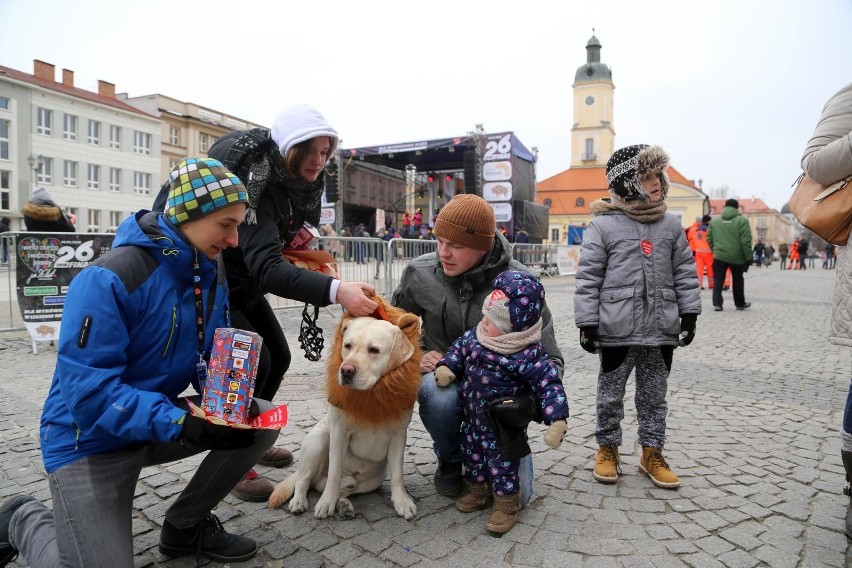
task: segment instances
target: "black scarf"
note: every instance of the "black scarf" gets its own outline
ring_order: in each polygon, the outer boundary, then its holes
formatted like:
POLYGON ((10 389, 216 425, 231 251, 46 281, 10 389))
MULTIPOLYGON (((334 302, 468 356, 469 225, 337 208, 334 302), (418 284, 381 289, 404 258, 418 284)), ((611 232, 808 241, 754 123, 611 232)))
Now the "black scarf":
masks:
POLYGON ((249 202, 246 214, 246 224, 257 224, 256 211, 264 191, 272 185, 283 190, 290 204, 290 210, 304 212, 308 221, 315 225, 318 224, 322 193, 324 188, 324 169, 313 183, 298 177, 291 177, 287 173, 278 147, 269 135, 269 131, 265 129, 253 129, 245 132, 235 140, 228 153, 228 162, 238 165, 238 174, 246 185, 249 202))

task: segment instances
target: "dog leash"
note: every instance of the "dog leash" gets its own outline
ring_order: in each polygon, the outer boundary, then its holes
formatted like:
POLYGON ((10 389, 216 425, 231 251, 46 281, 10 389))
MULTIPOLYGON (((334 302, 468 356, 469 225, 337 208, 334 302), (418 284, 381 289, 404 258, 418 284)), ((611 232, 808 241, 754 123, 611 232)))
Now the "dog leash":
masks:
POLYGON ((302 313, 302 320, 300 326, 300 332, 298 338, 301 347, 304 351, 305 358, 315 362, 320 360, 321 354, 324 344, 324 339, 322 335, 323 329, 316 325, 319 313, 319 307, 314 305, 314 313, 312 318, 309 313, 309 304, 306 303, 302 313))

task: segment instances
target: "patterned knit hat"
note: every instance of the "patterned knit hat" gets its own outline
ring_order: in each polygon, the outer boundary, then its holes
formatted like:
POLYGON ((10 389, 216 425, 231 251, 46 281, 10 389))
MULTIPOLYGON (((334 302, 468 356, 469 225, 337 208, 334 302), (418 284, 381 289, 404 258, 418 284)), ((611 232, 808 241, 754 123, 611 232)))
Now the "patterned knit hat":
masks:
POLYGON ((492 250, 496 228, 496 222, 493 208, 481 197, 471 194, 459 194, 452 198, 440 212, 435 222, 433 233, 438 237, 448 240, 459 245, 488 252, 492 250))
POLYGON ((606 165, 606 176, 609 192, 624 201, 628 201, 640 199, 646 201, 647 197, 641 185, 641 181, 651 173, 655 173, 661 175, 661 201, 665 200, 670 184, 665 170, 669 164, 669 158, 665 151, 659 146, 651 146, 643 144, 624 147, 618 150, 611 156, 606 165))
POLYGON ((239 178, 231 172, 217 160, 209 158, 185 158, 169 174, 170 187, 167 204, 166 214, 173 224, 177 226, 196 220, 218 209, 238 203, 249 203, 245 187, 239 178))
POLYGON ((496 277, 493 284, 494 290, 484 301, 482 309, 483 316, 488 318, 504 333, 524 331, 532 326, 540 319, 544 304, 545 292, 540 280, 531 274, 521 271, 505 271, 496 277))

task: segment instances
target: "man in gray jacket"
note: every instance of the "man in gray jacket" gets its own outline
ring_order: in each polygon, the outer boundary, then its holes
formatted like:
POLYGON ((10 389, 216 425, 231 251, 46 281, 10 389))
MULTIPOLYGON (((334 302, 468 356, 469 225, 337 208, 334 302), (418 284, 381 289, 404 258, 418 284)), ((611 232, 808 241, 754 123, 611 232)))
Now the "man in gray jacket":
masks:
MULTIPOLYGON (((400 283, 393 295, 392 304, 422 317, 422 363, 423 383, 418 397, 421 418, 432 439, 438 462, 434 480, 437 493, 448 496, 458 496, 463 489, 460 429, 463 413, 456 381, 445 387, 438 387, 434 375, 435 366, 454 341, 479 323, 482 317, 481 309, 485 298, 492 290, 492 283, 496 276, 508 269, 530 270, 512 258, 509 243, 497 232, 493 208, 480 197, 469 194, 456 195, 441 211, 433 228, 438 241, 438 251, 417 257, 403 271, 400 283)), ((545 306, 542 315, 543 326, 541 340, 549 356, 559 369, 561 379, 564 366, 563 357, 557 345, 550 310, 545 306)), ((532 492, 532 460, 528 454, 520 463, 521 505, 526 504, 532 492)))

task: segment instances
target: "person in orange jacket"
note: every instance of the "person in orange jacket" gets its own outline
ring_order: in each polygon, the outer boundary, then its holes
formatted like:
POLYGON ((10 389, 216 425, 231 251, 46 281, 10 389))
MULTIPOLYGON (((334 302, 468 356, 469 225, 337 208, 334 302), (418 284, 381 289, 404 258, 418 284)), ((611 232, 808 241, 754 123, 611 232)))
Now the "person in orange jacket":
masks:
POLYGON ((799 269, 800 267, 799 240, 794 240, 791 244, 790 248, 789 259, 789 269, 799 269))
MULTIPOLYGON (((713 253, 706 241, 706 236, 708 225, 711 220, 711 215, 705 215, 700 219, 700 223, 689 240, 694 253, 697 270, 698 281, 701 289, 704 290, 703 277, 706 269, 708 281, 708 288, 713 290, 713 253)), ((690 232, 693 230, 691 226, 690 232)))
MULTIPOLYGON (((686 235, 688 244, 690 249, 695 257, 697 249, 696 238, 696 234, 698 230, 701 225, 702 219, 701 217, 696 217, 695 221, 686 231, 686 235)), ((701 283, 701 274, 699 271, 699 283, 701 283)))

